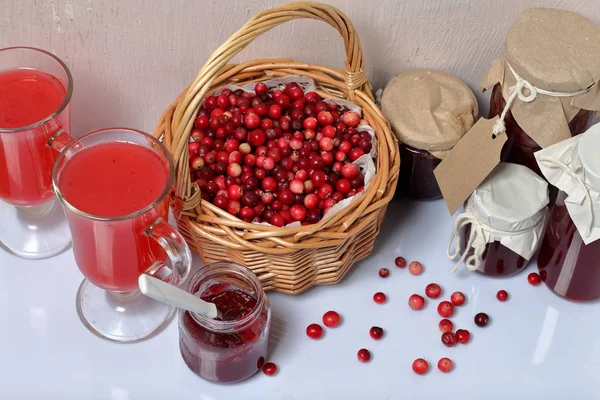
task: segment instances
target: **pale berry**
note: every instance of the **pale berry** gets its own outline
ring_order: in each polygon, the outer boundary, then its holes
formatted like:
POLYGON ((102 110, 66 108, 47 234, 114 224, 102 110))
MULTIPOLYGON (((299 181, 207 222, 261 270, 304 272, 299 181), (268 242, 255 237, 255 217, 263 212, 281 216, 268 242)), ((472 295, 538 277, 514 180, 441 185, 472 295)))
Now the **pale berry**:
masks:
POLYGON ((425 303, 425 299, 421 296, 417 294, 414 294, 409 297, 409 299, 408 303, 411 309, 416 310, 420 310, 424 307, 425 303))
POLYGON ((465 296, 462 292, 456 291, 458 292, 454 292, 451 296, 451 300, 452 304, 456 306, 460 306, 464 304, 465 300, 465 296))
POLYGON ((438 369, 442 372, 447 373, 451 371, 453 367, 453 363, 449 358, 443 357, 445 358, 441 358, 438 362, 438 369))
POLYGON ((322 319, 324 325, 331 328, 333 327, 337 327, 340 323, 341 319, 340 315, 335 311, 328 311, 323 315, 322 319))
POLYGON ((416 261, 414 261, 409 264, 409 272, 414 275, 420 275, 423 271, 423 266, 420 262, 416 261))
POLYGON ((426 360, 422 358, 420 358, 413 361, 412 366, 413 371, 417 374, 422 375, 426 373, 428 369, 428 364, 426 360))
POLYGON ((444 301, 440 302, 437 308, 438 313, 441 317, 446 318, 448 318, 452 316, 454 312, 454 305, 451 303, 447 301, 444 301))

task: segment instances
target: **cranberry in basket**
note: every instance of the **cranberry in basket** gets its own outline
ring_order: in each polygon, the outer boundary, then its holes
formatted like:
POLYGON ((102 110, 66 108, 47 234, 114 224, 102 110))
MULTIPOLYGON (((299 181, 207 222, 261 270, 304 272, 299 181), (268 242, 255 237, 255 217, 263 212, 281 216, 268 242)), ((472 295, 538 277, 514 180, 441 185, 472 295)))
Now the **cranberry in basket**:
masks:
POLYGON ((400 155, 401 165, 397 192, 415 199, 427 200, 441 198, 442 195, 433 172, 447 153, 473 125, 478 115, 478 105, 473 92, 460 80, 448 74, 437 71, 419 71, 408 71, 390 80, 382 95, 381 102, 381 109, 389 120, 400 143, 400 155))

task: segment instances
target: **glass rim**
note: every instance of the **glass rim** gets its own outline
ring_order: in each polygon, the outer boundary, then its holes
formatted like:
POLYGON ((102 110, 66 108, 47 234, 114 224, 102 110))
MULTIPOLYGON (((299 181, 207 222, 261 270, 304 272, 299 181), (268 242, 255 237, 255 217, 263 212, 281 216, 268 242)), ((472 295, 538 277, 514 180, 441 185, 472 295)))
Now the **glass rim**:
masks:
POLYGON ((101 221, 117 221, 130 219, 143 214, 152 209, 162 201, 170 192, 175 180, 175 173, 174 162, 171 155, 158 139, 140 130, 129 128, 115 127, 113 128, 103 128, 88 133, 78 139, 74 140, 65 146, 58 156, 54 164, 52 174, 52 185, 56 196, 68 210, 86 218, 101 221), (100 134, 105 133, 111 131, 124 131, 141 135, 158 145, 168 162, 169 176, 164 188, 156 199, 146 206, 129 214, 110 217, 98 216, 81 210, 69 203, 59 189, 57 179, 59 164, 65 157, 66 152, 82 142, 86 138, 100 134))
POLYGON ((52 113, 48 116, 32 124, 26 126, 13 128, 4 128, 0 127, 0 133, 13 133, 26 131, 37 128, 52 120, 62 113, 70 102, 73 90, 73 80, 71 72, 65 62, 57 56, 45 50, 33 47, 19 46, 12 47, 0 48, 0 52, 15 50, 30 50, 42 53, 52 58, 59 63, 66 73, 67 75, 68 83, 67 92, 65 98, 59 107, 52 113))
MULTIPOLYGON (((246 281, 256 293, 257 301, 251 312, 241 318, 228 321, 219 321, 198 313, 190 312, 193 320, 201 326, 214 332, 227 333, 245 326, 258 317, 264 307, 265 301, 265 294, 259 279, 251 270, 238 263, 227 261, 220 261, 206 264, 198 270, 190 280, 187 289, 188 293, 195 295, 192 291, 194 286, 203 280, 209 279, 214 275, 219 275, 222 270, 231 271, 235 272, 242 280, 246 281)), ((185 310, 180 311, 185 312, 185 310)))

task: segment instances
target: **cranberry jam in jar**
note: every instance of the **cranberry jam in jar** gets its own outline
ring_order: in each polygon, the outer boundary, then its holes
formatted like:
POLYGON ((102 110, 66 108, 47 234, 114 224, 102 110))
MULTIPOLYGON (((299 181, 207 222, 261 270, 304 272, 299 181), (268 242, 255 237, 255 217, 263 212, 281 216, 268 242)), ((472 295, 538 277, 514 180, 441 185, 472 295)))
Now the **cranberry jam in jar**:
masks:
POLYGON ((538 265, 541 278, 553 292, 566 299, 580 302, 600 299, 600 156, 600 125, 597 124, 581 135, 547 148, 535 154, 542 172, 549 182, 560 189, 538 257, 538 265))
POLYGON ((214 319, 184 310, 179 310, 179 330, 181 355, 189 368, 200 377, 211 381, 223 383, 233 383, 247 379, 259 371, 267 357, 271 316, 270 305, 257 277, 248 269, 233 263, 220 262, 206 265, 195 274, 189 283, 188 291, 206 301, 214 303, 217 307, 219 316, 214 319))
POLYGON ((505 277, 513 275, 523 270, 540 245, 548 214, 547 205, 549 201, 548 194, 548 184, 534 172, 522 165, 507 163, 501 163, 473 193, 466 202, 464 212, 457 216, 454 225, 454 230, 448 250, 448 254, 451 259, 460 258, 454 269, 464 262, 468 269, 492 277, 505 277))
POLYGON ((461 80, 443 72, 419 70, 405 72, 393 78, 386 87, 381 98, 381 109, 390 122, 399 143, 401 165, 397 193, 418 200, 429 200, 442 198, 441 192, 434 174, 435 169, 448 152, 473 125, 478 115, 478 105, 473 92, 461 80))
POLYGON ((495 133, 506 132, 507 140, 501 155, 501 160, 527 166, 541 176, 534 154, 536 151, 585 132, 592 122, 594 111, 600 110, 600 93, 597 89, 600 72, 600 29, 593 23, 575 12, 545 8, 533 8, 522 11, 506 34, 504 57, 494 61, 483 76, 482 88, 493 89, 490 101, 489 118, 500 116, 495 126, 495 133))

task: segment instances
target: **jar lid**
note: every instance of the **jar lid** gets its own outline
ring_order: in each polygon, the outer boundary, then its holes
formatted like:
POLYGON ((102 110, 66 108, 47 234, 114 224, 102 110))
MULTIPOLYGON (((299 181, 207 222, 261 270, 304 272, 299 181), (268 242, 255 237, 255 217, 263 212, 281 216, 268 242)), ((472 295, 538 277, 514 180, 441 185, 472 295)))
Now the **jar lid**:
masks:
POLYGON ((533 8, 524 10, 515 21, 507 33, 505 49, 505 58, 519 75, 535 86, 549 90, 560 91, 574 91, 588 88, 600 79, 600 29, 594 24, 579 14, 570 11, 546 8, 533 8))
POLYGON ((567 194, 564 202, 571 218, 586 245, 600 239, 600 157, 600 123, 591 127, 584 133, 534 153, 541 171, 549 182, 567 194))
POLYGON ((521 165, 509 163, 500 163, 481 185, 474 191, 468 201, 472 212, 485 224, 495 229, 511 232, 520 231, 530 228, 538 223, 541 213, 549 202, 547 182, 530 169, 521 165))
POLYGON ((384 89, 381 100, 381 107, 383 112, 388 119, 399 141, 415 148, 432 152, 437 158, 443 158, 445 151, 450 150, 474 124, 478 115, 478 106, 475 96, 468 86, 458 78, 441 71, 413 70, 399 75, 393 78, 384 89))

